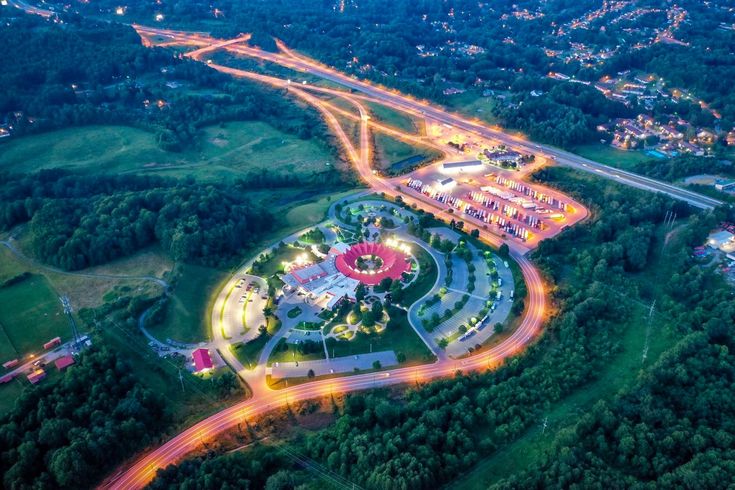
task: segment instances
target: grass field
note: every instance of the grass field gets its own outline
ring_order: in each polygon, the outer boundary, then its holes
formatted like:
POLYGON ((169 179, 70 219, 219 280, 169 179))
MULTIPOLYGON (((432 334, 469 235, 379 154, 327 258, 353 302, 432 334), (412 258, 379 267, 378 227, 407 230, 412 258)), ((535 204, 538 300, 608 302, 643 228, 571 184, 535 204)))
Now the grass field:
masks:
POLYGON ((316 141, 302 140, 281 132, 263 122, 232 122, 223 125, 204 128, 200 149, 177 153, 163 151, 156 144, 155 135, 136 128, 121 126, 92 126, 73 128, 20 138, 0 145, 0 169, 21 172, 35 171, 42 168, 57 167, 85 171, 117 173, 149 173, 181 177, 191 175, 200 180, 209 181, 220 181, 241 176, 250 171, 260 169, 288 172, 300 172, 309 173, 327 168, 327 162, 334 165, 334 156, 316 141))
POLYGON ((28 270, 22 263, 18 261, 10 250, 3 246, 0 246, 0 283, 12 278, 28 270))
POLYGON ((195 343, 207 340, 212 336, 209 330, 210 309, 218 289, 218 285, 228 278, 229 274, 219 270, 194 265, 178 264, 176 272, 178 278, 166 306, 166 313, 164 322, 151 328, 149 332, 161 341, 169 339, 187 343, 195 343))
MULTIPOLYGON (((291 227, 297 227, 293 231, 300 228, 304 228, 319 223, 325 219, 329 208, 333 203, 341 200, 355 193, 354 189, 320 197, 314 200, 289 209, 285 217, 287 225, 291 227)), ((289 234, 288 227, 285 232, 281 229, 280 234, 289 234)))
POLYGON ((402 130, 408 133, 415 134, 420 134, 424 132, 423 125, 409 116, 382 105, 369 102, 365 103, 365 104, 375 119, 388 125, 402 130))
POLYGON ((437 266, 432 256, 422 247, 417 245, 413 247, 413 253, 420 265, 420 269, 418 277, 406 290, 400 304, 408 307, 426 294, 432 289, 437 278, 438 273, 437 266))
POLYGON ((495 104, 494 98, 488 97, 483 97, 478 93, 474 91, 469 91, 464 93, 451 96, 448 103, 449 107, 465 114, 471 117, 476 117, 493 125, 497 122, 492 114, 492 110, 495 104))
POLYGON ((268 335, 261 335, 246 343, 242 342, 231 344, 230 348, 232 352, 242 365, 249 369, 257 366, 260 355, 263 349, 270 338, 268 335))
POLYGON ((270 366, 277 362, 300 362, 325 359, 325 354, 321 343, 319 340, 316 351, 308 354, 301 354, 296 345, 287 343, 285 339, 281 339, 274 348, 268 359, 267 365, 270 366), (284 346, 288 346, 286 350, 284 350, 284 346))
POLYGON ((628 151, 618 150, 608 145, 598 144, 590 144, 576 147, 572 151, 576 154, 597 162, 619 168, 624 169, 629 169, 639 163, 655 160, 654 158, 639 151, 628 151))
POLYGON ((61 336, 63 340, 69 339, 71 332, 67 318, 64 313, 57 295, 52 286, 44 276, 35 274, 20 282, 0 289, 0 326, 4 332, 5 336, 0 343, 0 359, 4 361, 33 352, 41 352, 43 343, 57 336, 61 336))

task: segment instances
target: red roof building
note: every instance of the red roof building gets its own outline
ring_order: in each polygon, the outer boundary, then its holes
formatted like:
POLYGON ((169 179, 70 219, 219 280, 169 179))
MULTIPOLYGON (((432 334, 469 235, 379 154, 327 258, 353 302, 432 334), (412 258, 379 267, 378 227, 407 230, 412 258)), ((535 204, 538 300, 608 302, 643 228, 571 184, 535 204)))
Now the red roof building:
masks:
POLYGON ((193 350, 192 357, 194 362, 195 372, 200 372, 212 368, 213 364, 208 350, 203 348, 193 350))
POLYGON ((46 350, 52 348, 61 344, 61 338, 59 337, 55 337, 49 341, 44 344, 43 347, 46 350))
POLYGON ((75 362, 73 356, 69 355, 67 355, 59 358, 55 360, 55 364, 56 368, 60 371, 74 364, 75 362))

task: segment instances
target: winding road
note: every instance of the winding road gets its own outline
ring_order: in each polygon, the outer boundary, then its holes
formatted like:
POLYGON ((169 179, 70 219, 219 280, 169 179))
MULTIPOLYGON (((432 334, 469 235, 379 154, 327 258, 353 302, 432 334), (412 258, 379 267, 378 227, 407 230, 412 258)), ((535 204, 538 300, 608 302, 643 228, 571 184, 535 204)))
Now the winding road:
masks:
MULTIPOLYGON (((415 136, 372 121, 362 101, 372 101, 414 117, 426 117, 546 158, 560 164, 599 174, 642 189, 664 193, 702 208, 710 208, 719 205, 719 201, 667 184, 609 167, 552 147, 536 145, 502 131, 445 111, 441 108, 385 88, 355 79, 294 52, 279 42, 280 53, 270 53, 243 44, 248 36, 227 40, 218 40, 202 33, 175 31, 134 25, 145 45, 188 46, 196 49, 186 56, 207 63, 211 68, 236 77, 244 77, 274 86, 288 88, 289 93, 317 109, 340 142, 347 157, 354 166, 362 180, 374 191, 397 197, 446 221, 457 217, 436 201, 402 192, 395 182, 380 176, 371 167, 370 130, 381 131, 403 139, 416 140, 415 136), (218 50, 223 50, 268 61, 338 83, 358 93, 292 83, 281 79, 217 64, 205 59, 207 55, 218 50), (335 114, 355 119, 355 115, 334 106, 314 95, 311 91, 330 93, 349 101, 359 112, 359 149, 348 137, 335 114)), ((211 438, 268 411, 304 400, 341 393, 399 384, 421 383, 432 379, 451 376, 457 371, 482 370, 495 367, 507 358, 520 352, 539 335, 546 313, 546 299, 544 285, 539 273, 526 256, 528 248, 516 240, 505 241, 499 236, 468 221, 466 231, 477 229, 482 240, 495 246, 507 243, 511 256, 520 266, 528 291, 526 310, 519 326, 499 344, 481 353, 462 360, 443 358, 432 364, 309 382, 281 390, 255 389, 253 397, 214 414, 188 428, 160 446, 147 452, 106 480, 102 487, 124 489, 142 488, 154 478, 157 470, 177 462, 211 438)), ((47 16, 54 13, 14 0, 14 5, 31 13, 47 16)), ((432 144, 421 138, 421 144, 432 144)))

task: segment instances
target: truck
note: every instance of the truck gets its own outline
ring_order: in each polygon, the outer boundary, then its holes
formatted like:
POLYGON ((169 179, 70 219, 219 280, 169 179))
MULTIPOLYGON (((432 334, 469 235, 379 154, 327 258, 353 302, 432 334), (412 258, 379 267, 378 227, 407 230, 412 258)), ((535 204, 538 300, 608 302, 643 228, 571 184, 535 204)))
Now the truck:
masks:
POLYGON ((498 287, 501 287, 502 285, 502 278, 498 278, 498 287))
POLYGON ((499 300, 502 298, 502 293, 503 292, 499 291, 497 293, 496 299, 499 300))
POLYGON ((512 290, 511 289, 510 295, 510 299, 513 299, 514 295, 514 291, 512 290))

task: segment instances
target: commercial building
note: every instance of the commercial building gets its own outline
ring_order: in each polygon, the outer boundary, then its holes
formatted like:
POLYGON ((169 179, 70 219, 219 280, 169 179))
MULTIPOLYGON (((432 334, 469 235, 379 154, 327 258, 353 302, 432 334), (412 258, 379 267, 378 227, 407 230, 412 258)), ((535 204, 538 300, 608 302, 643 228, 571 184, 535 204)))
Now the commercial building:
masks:
POLYGON ((735 250, 735 235, 727 230, 722 230, 717 232, 710 234, 707 240, 707 245, 712 248, 721 250, 727 253, 729 253, 735 250))
POLYGON ((483 163, 479 160, 470 160, 472 161, 450 162, 442 164, 442 169, 446 172, 460 172, 480 170, 483 168, 483 163))
POLYGON ((403 273, 411 270, 411 263, 403 252, 382 244, 365 242, 350 246, 343 243, 336 243, 329 251, 326 258, 322 262, 299 269, 292 270, 280 277, 286 285, 285 290, 298 291, 304 295, 306 301, 322 308, 331 309, 343 300, 355 301, 357 288, 361 282, 367 285, 376 285, 385 278, 400 279, 403 273))

